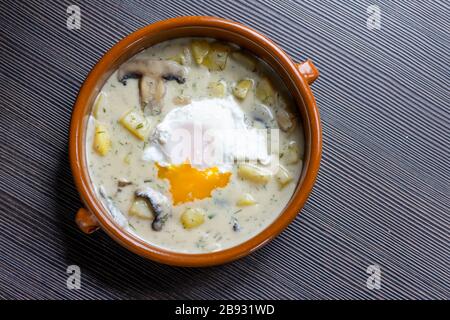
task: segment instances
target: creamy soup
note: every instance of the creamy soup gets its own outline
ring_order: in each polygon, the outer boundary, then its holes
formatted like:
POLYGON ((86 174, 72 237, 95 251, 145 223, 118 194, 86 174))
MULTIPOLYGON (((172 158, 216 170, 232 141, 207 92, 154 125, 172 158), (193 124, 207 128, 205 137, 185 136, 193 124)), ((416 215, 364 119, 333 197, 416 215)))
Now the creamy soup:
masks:
POLYGON ((87 161, 91 179, 98 195, 114 220, 125 229, 153 245, 177 252, 198 253, 222 250, 242 243, 260 232, 276 219, 291 198, 301 173, 304 146, 303 131, 291 97, 281 82, 265 63, 234 45, 212 39, 180 38, 158 44, 144 50, 120 66, 105 83, 94 104, 87 128, 87 161))

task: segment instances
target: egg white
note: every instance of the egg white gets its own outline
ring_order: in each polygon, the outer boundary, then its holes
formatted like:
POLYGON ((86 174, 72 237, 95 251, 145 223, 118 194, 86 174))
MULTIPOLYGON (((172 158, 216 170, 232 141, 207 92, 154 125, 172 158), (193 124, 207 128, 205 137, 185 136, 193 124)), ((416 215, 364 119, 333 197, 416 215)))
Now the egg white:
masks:
POLYGON ((156 127, 150 139, 150 145, 143 151, 143 160, 157 162, 160 166, 177 165, 189 162, 192 166, 202 169, 213 167, 218 167, 221 172, 230 171, 235 160, 246 158, 250 160, 267 159, 267 137, 247 125, 245 119, 245 114, 233 98, 229 97, 225 99, 207 99, 194 101, 190 104, 171 110, 156 127))

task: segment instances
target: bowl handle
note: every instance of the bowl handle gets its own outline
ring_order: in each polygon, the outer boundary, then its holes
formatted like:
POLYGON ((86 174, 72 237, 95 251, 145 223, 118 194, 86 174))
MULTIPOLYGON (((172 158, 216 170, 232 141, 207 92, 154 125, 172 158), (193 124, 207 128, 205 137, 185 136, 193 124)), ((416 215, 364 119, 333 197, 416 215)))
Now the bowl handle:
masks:
POLYGON ((94 215, 84 208, 80 208, 77 213, 75 219, 76 222, 81 231, 82 231, 87 234, 90 234, 94 232, 99 229, 100 226, 97 220, 94 215))
POLYGON ((297 64, 297 66, 300 72, 308 83, 309 84, 311 85, 319 76, 320 75, 318 70, 310 59, 307 59, 307 60, 297 64))

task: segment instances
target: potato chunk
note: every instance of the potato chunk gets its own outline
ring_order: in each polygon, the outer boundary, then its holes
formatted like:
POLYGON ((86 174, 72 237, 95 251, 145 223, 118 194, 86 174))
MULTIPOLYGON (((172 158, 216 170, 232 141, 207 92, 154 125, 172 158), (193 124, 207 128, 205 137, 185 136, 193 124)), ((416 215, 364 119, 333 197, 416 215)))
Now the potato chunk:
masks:
POLYGON ((277 110, 276 114, 277 122, 280 128, 285 132, 289 131, 295 128, 296 123, 294 115, 292 114, 288 111, 284 109, 281 108, 277 110))
POLYGON ((290 183, 293 179, 291 175, 287 169, 281 165, 280 164, 278 171, 275 176, 276 179, 279 185, 280 189, 284 188, 284 187, 290 183))
POLYGON ((230 51, 230 47, 224 44, 217 42, 212 43, 209 51, 202 63, 204 65, 211 71, 215 71, 224 70, 226 66, 227 59, 230 51))
POLYGON ((204 40, 194 40, 191 44, 192 53, 195 61, 199 65, 203 63, 204 59, 207 55, 210 50, 210 43, 204 40))
POLYGON ((191 103, 191 97, 182 95, 180 95, 175 97, 174 96, 173 100, 172 100, 175 105, 183 106, 191 103))
POLYGON ((109 133, 105 125, 101 124, 97 124, 95 128, 94 140, 94 144, 93 145, 95 150, 99 155, 104 156, 108 153, 111 148, 111 141, 109 133))
POLYGON ((260 184, 265 184, 269 181, 272 174, 269 170, 259 167, 253 164, 239 164, 238 169, 238 176, 244 179, 260 184))
POLYGON ((180 52, 174 56, 169 58, 169 60, 175 61, 181 65, 189 65, 191 62, 191 54, 189 48, 185 47, 182 52, 180 52))
POLYGON ((238 205, 236 206, 248 206, 256 204, 256 202, 252 195, 248 193, 244 193, 246 194, 241 195, 236 204, 238 205))
POLYGON ((131 163, 131 152, 129 153, 123 158, 123 162, 128 165, 131 163))
POLYGON ((256 88, 256 97, 262 102, 270 105, 274 104, 275 98, 275 91, 271 83, 268 78, 263 78, 258 84, 256 88))
POLYGON ((231 53, 231 57, 237 62, 246 68, 251 71, 255 71, 256 67, 256 60, 252 57, 239 51, 234 51, 236 52, 231 53))
POLYGON ((184 211, 180 218, 182 224, 185 229, 191 229, 199 226, 204 223, 205 217, 205 212, 203 209, 199 208, 190 208, 185 211, 184 211))
POLYGON ((128 212, 129 216, 136 216, 143 219, 153 219, 154 216, 145 199, 136 199, 133 203, 128 212))
POLYGON ((245 80, 240 80, 233 89, 233 93, 237 98, 241 99, 245 99, 249 91, 252 88, 253 84, 253 80, 249 79, 243 79, 245 80))
POLYGON ((296 141, 290 141, 283 153, 283 159, 284 163, 288 165, 297 163, 300 159, 300 154, 299 147, 296 141))
POLYGON ((144 141, 148 136, 150 132, 151 126, 149 122, 143 115, 143 114, 132 109, 125 114, 119 121, 122 125, 138 138, 144 141))
POLYGON ((208 85, 208 87, 209 95, 213 97, 224 97, 226 92, 226 86, 224 82, 223 81, 219 81, 217 82, 210 82, 208 85))

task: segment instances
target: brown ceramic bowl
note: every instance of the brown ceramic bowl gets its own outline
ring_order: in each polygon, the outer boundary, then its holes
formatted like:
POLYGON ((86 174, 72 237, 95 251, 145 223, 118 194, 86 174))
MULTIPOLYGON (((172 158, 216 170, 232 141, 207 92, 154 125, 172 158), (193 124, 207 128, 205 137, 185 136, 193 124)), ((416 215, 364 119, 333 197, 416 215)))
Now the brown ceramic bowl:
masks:
POLYGON ((238 23, 214 17, 204 17, 197 16, 170 19, 147 26, 131 34, 120 41, 104 55, 91 71, 81 88, 73 110, 70 129, 70 162, 76 186, 86 207, 80 209, 76 216, 76 221, 82 231, 90 233, 101 227, 115 240, 128 249, 142 256, 161 263, 182 266, 208 266, 222 264, 242 257, 261 247, 280 233, 296 216, 302 208, 313 186, 319 169, 321 154, 321 130, 319 114, 310 86, 318 76, 318 72, 310 60, 300 63, 295 63, 273 42, 254 30, 238 23), (302 118, 305 138, 305 147, 304 166, 294 194, 286 207, 275 221, 251 239, 234 247, 216 252, 200 254, 189 254, 173 252, 154 246, 123 230, 114 222, 96 195, 88 173, 85 151, 85 140, 87 119, 97 94, 110 75, 124 62, 143 49, 168 39, 193 36, 198 37, 210 37, 234 43, 252 52, 264 60, 279 74, 295 100, 302 118))

